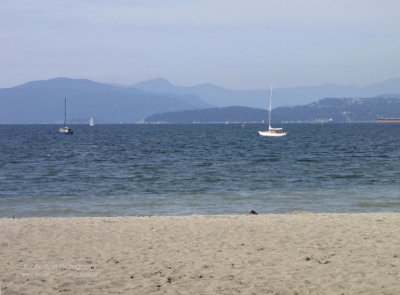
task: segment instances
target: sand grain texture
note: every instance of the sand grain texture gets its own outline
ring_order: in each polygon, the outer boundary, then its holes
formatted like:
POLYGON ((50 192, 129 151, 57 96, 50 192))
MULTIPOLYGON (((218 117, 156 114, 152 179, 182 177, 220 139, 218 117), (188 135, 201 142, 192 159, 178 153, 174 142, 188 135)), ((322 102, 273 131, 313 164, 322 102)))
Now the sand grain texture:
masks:
POLYGON ((1 295, 18 294, 400 294, 400 213, 340 214, 325 214, 303 213, 296 214, 241 216, 132 217, 94 218, 48 218, 0 219, 0 269, 1 295))

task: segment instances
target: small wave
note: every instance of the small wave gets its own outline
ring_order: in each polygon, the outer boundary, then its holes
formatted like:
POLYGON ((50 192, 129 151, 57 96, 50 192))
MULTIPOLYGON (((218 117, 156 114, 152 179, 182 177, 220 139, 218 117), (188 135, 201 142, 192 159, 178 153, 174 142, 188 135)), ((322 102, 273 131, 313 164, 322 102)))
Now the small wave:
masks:
POLYGON ((79 210, 71 209, 63 209, 59 208, 49 209, 44 209, 40 208, 30 209, 22 210, 24 209, 19 208, 19 210, 14 212, 13 210, 12 210, 5 212, 0 211, 0 216, 3 217, 9 217, 7 218, 16 217, 70 217, 81 216, 85 215, 79 210))
POLYGON ((400 204, 400 202, 359 202, 355 205, 358 207, 363 208, 397 208, 395 209, 399 208, 400 204))
POLYGON ((299 162, 310 163, 318 162, 318 160, 306 158, 302 158, 304 159, 298 159, 295 161, 299 162))
POLYGON ((200 163, 195 166, 199 167, 208 167, 213 165, 213 163, 211 162, 202 162, 204 163, 200 163))
POLYGON ((359 174, 335 174, 331 175, 328 175, 328 179, 330 176, 330 178, 337 179, 358 179, 363 177, 363 175, 359 174))

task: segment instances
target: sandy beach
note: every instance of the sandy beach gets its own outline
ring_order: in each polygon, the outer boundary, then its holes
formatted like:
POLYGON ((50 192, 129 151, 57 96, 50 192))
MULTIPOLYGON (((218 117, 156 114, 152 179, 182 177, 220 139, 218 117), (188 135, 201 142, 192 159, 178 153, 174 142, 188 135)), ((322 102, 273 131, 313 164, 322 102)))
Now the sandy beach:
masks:
POLYGON ((300 213, 289 214, 218 216, 145 217, 43 218, 0 219, 0 273, 1 295, 18 294, 400 294, 400 213, 338 214, 300 213))

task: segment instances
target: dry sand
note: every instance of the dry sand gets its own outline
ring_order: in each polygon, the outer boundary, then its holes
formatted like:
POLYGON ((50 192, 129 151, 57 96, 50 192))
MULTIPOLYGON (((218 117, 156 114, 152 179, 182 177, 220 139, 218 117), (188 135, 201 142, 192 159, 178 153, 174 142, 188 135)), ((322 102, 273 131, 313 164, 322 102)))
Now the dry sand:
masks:
POLYGON ((0 219, 0 267, 1 295, 18 294, 400 294, 400 213, 368 214, 326 214, 302 213, 298 214, 244 216, 133 217, 100 218, 48 218, 0 219))

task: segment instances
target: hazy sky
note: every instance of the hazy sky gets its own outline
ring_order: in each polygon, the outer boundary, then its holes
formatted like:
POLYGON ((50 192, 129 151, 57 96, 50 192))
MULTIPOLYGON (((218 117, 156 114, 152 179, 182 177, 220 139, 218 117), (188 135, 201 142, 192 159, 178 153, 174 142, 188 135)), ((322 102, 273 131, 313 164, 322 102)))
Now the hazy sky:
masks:
POLYGON ((209 82, 235 89, 264 88, 272 81, 276 87, 288 86, 315 85, 327 82, 364 85, 390 78, 400 77, 400 0, 245 0, 241 1, 203 0, 196 1, 178 0, 0 0, 0 87, 10 87, 27 81, 57 77, 88 78, 96 81, 129 84, 156 77, 164 77, 177 85, 191 85, 209 82))

